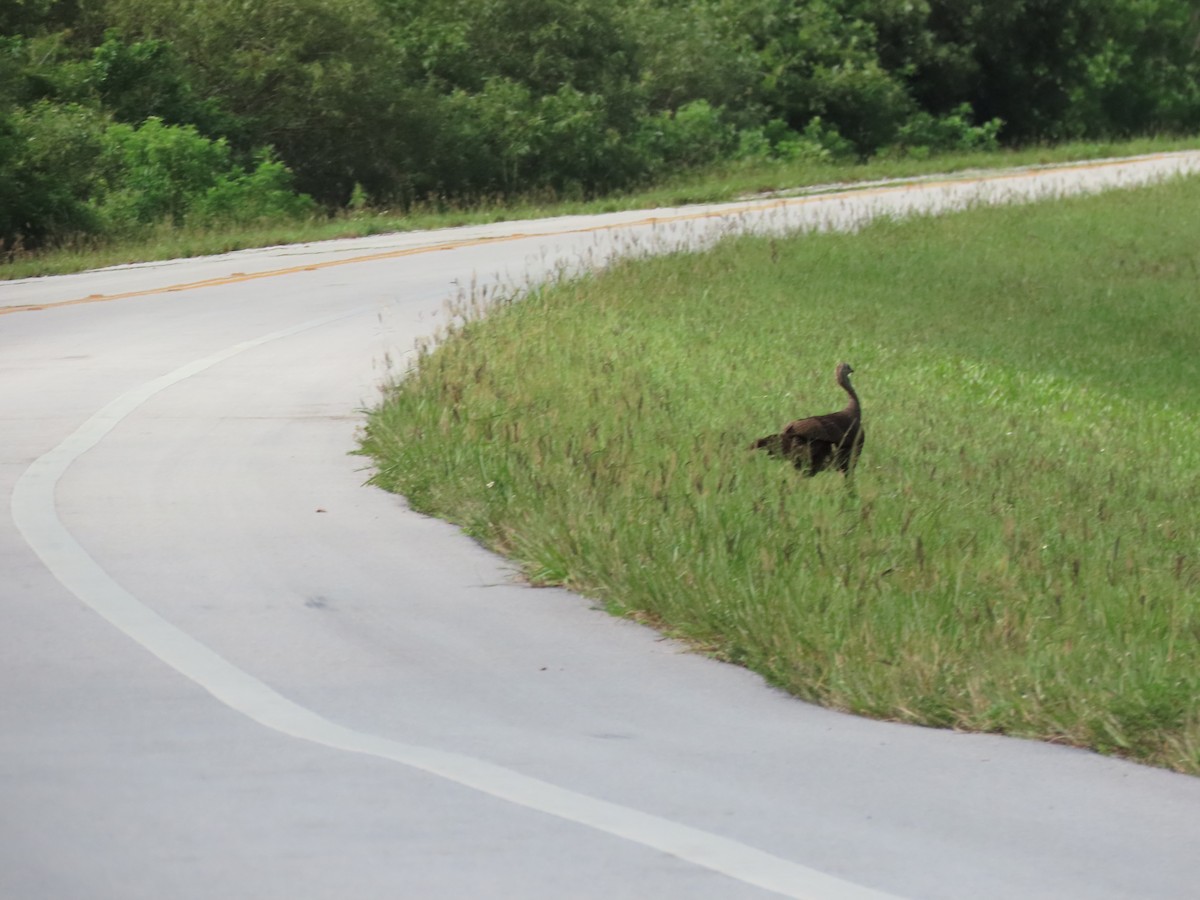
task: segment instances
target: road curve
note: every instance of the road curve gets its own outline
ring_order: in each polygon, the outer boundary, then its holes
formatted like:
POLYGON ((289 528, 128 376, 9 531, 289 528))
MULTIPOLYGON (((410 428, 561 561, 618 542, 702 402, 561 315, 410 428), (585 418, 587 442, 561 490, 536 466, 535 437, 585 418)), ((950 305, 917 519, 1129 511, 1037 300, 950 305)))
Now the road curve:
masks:
POLYGON ((1167 154, 1135 160, 873 186, 852 191, 686 209, 581 217, 286 247, 0 284, 0 487, 10 500, 0 521, 0 802, 0 896, 19 898, 751 898, 1189 898, 1200 878, 1200 781, 1045 744, 871 722, 814 708, 773 691, 748 672, 707 660, 563 591, 523 588, 500 561, 444 524, 412 514, 399 499, 362 486, 364 460, 351 456, 362 413, 417 339, 437 330, 445 298, 469 283, 516 285, 613 256, 703 244, 740 229, 852 228, 870 218, 1127 186, 1200 168, 1200 154, 1167 154))

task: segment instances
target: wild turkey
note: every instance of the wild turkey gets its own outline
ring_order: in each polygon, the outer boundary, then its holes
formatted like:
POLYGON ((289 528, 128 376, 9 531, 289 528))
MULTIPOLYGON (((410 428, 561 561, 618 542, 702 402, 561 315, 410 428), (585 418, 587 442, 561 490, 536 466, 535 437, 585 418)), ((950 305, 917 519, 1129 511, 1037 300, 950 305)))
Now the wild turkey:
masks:
POLYGON ((848 379, 853 370, 849 363, 843 362, 836 367, 836 382, 849 394, 849 404, 839 412, 796 420, 785 426, 781 432, 763 437, 752 444, 750 449, 765 449, 772 455, 788 459, 808 477, 834 466, 846 475, 856 464, 864 443, 864 432, 861 425, 861 409, 859 399, 848 379))

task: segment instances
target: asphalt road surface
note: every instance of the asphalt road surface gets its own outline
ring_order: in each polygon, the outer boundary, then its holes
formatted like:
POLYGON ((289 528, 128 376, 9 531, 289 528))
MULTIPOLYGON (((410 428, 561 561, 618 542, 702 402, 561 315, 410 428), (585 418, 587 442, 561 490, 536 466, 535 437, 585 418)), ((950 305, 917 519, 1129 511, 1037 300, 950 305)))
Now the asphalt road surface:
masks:
POLYGON ((1192 898, 1200 896, 1200 780, 1044 744, 865 721, 806 705, 766 687, 754 674, 704 658, 564 591, 524 588, 502 562, 447 525, 411 513, 400 499, 363 485, 365 459, 351 455, 362 413, 415 344, 445 320, 445 299, 469 285, 517 284, 624 254, 700 244, 743 228, 852 227, 868 218, 1127 185, 1200 166, 1197 155, 1173 154, 1130 162, 897 185, 717 207, 582 217, 297 246, 0 284, 0 533, 0 897, 27 900, 414 898, 999 898, 1192 898))

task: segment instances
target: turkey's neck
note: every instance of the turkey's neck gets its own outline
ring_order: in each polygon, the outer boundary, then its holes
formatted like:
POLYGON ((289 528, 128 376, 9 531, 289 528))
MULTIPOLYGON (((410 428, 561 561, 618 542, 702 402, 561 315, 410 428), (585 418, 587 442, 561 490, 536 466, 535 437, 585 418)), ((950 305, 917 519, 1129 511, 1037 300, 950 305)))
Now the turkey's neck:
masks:
POLYGON ((846 411, 858 414, 860 411, 860 404, 858 396, 849 381, 848 377, 844 377, 838 381, 841 387, 845 390, 849 397, 849 402, 846 411))

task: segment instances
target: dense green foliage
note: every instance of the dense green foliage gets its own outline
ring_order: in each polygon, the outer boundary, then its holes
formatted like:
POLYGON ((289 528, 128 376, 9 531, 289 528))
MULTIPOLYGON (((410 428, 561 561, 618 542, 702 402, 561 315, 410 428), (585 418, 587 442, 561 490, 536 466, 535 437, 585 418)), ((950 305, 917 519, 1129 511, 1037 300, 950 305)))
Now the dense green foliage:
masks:
POLYGON ((81 233, 121 234, 157 223, 296 216, 357 201, 403 208, 415 202, 470 202, 517 195, 585 198, 642 185, 684 168, 740 159, 863 158, 879 153, 918 154, 1010 144, 1194 130, 1200 122, 1200 64, 1195 51, 1199 26, 1189 0, 1014 0, 1002 4, 955 0, 388 0, 11 0, 0 9, 0 242, 33 246, 81 233))
POLYGON ((812 700, 864 714, 933 725, 1043 737, 1200 773, 1200 409, 1195 235, 1200 228, 1200 178, 1149 189, 871 226, 858 234, 733 239, 710 251, 625 262, 471 317, 421 360, 370 418, 364 447, 378 466, 375 481, 515 558, 534 582, 569 585, 623 612, 645 617, 812 700), (834 364, 852 361, 868 437, 854 480, 831 474, 810 479, 747 446, 794 417, 841 408, 846 398, 833 383, 834 364))

